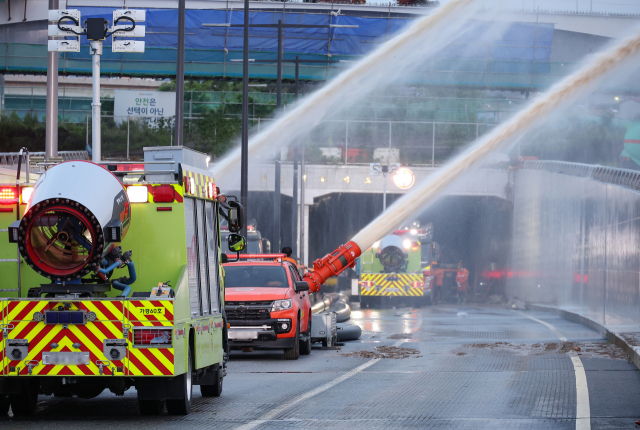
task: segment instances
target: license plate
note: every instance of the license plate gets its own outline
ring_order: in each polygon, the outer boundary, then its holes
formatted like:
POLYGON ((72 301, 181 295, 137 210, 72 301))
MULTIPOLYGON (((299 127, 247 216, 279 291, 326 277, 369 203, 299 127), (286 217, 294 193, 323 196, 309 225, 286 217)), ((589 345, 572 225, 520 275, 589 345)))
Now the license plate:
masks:
POLYGON ((399 290, 399 288, 393 287, 389 287, 385 290, 388 292, 398 292, 399 290))
POLYGON ((90 364, 90 354, 87 352, 52 352, 46 353, 46 352, 42 354, 42 365, 86 365, 90 364))
POLYGON ((140 316, 164 316, 165 314, 165 308, 163 307, 156 307, 152 308, 136 308, 136 313, 140 316))
POLYGON ((258 338, 258 334, 257 331, 243 330, 233 330, 231 329, 228 334, 228 338, 234 340, 254 340, 258 338))

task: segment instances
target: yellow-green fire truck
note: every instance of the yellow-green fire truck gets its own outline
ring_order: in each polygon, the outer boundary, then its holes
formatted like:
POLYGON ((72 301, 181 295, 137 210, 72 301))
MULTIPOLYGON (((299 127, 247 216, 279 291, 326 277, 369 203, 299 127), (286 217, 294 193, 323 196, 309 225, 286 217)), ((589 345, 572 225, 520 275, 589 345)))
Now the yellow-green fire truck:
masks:
MULTIPOLYGON (((16 416, 34 414, 39 394, 93 398, 107 389, 119 396, 131 387, 136 387, 141 414, 160 414, 165 406, 171 415, 189 414, 193 385, 199 385, 203 396, 220 396, 227 355, 222 263, 227 259, 221 252, 219 218, 225 217, 235 232, 241 228, 242 207, 221 194, 207 168, 206 155, 181 147, 145 148, 145 160, 138 172, 123 162, 99 165, 86 161, 70 161, 47 167, 36 181, 0 184, 0 380, 0 414, 6 413, 10 405, 16 416)), ((236 235, 237 249, 242 248, 243 239, 236 235)))
POLYGON ((360 256, 357 269, 359 274, 358 291, 362 308, 374 308, 394 306, 403 303, 408 306, 420 306, 431 302, 431 289, 424 289, 424 276, 422 268, 422 252, 423 242, 431 240, 429 229, 405 228, 396 231, 377 242, 360 256))

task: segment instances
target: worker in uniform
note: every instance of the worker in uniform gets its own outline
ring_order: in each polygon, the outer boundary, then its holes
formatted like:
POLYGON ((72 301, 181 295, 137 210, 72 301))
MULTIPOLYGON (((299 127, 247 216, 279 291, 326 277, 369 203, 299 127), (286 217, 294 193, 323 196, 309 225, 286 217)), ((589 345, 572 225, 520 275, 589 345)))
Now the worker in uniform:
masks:
POLYGON ((458 264, 458 271, 456 276, 456 280, 458 287, 458 303, 466 303, 467 294, 468 290, 468 284, 469 272, 462 264, 462 260, 458 264))
POLYGON ((285 256, 287 257, 283 258, 283 261, 287 261, 291 263, 296 267, 298 267, 298 265, 296 261, 292 258, 291 259, 292 252, 292 248, 290 247, 283 247, 281 253, 286 255, 285 256))

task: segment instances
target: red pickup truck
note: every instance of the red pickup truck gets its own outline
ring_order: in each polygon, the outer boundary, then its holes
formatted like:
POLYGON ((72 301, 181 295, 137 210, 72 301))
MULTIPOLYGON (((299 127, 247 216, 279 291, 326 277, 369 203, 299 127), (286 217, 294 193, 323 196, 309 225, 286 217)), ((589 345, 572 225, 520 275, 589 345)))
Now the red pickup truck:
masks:
POLYGON ((228 331, 229 345, 231 349, 253 348, 258 349, 284 349, 284 359, 297 360, 300 354, 307 355, 311 353, 311 308, 308 283, 302 280, 295 266, 289 262, 282 260, 284 254, 263 255, 244 255, 252 259, 224 264, 225 276, 225 309, 227 321, 230 326, 228 331), (260 257, 261 261, 253 260, 260 257))

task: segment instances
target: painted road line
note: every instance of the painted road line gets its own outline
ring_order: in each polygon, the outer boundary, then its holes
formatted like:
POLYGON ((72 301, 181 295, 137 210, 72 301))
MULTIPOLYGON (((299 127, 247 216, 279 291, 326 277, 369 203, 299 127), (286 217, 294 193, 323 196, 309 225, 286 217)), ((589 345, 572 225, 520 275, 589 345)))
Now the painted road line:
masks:
MULTIPOLYGON (((292 401, 289 401, 281 406, 277 407, 261 417, 260 419, 254 420, 242 426, 238 427, 238 430, 251 430, 264 423, 275 419, 283 412, 300 403, 316 396, 351 378, 380 361, 382 359, 374 358, 355 368, 335 379, 315 389, 308 392, 292 401)), ((394 347, 398 347, 406 341, 399 341, 393 344, 394 347)), ((417 329, 422 325, 422 318, 419 318, 417 322, 417 329)))
MULTIPOLYGON (((576 410, 576 430, 590 430, 590 408, 589 395, 586 375, 583 364, 578 356, 572 353, 571 358, 574 369, 576 381, 576 393, 577 397, 576 410)), ((519 311, 514 311, 514 312, 544 325, 552 331, 562 342, 567 342, 568 340, 561 332, 552 325, 544 321, 538 319, 519 311)))

